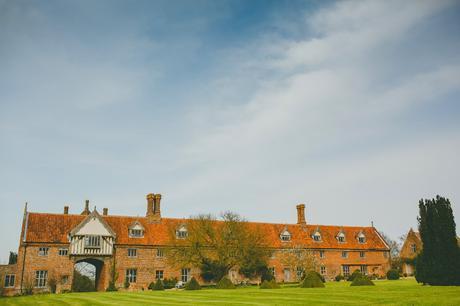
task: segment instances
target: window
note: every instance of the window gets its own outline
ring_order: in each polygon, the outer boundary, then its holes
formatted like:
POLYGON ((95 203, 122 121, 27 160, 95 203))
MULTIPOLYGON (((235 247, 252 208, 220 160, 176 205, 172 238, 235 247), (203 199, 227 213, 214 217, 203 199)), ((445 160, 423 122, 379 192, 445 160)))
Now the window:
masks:
POLYGON ((348 252, 346 251, 342 251, 342 258, 347 258, 348 256, 348 252))
POLYGON ((176 237, 180 239, 186 239, 184 238, 188 237, 188 233, 187 229, 183 226, 179 228, 180 229, 176 231, 176 237))
POLYGON ((300 279, 302 278, 304 270, 302 267, 297 267, 296 269, 296 273, 297 279, 301 280, 300 279))
POLYGON ((162 270, 156 270, 156 279, 158 279, 163 280, 164 276, 164 271, 162 270))
POLYGON ((129 232, 129 236, 133 238, 142 238, 144 235, 144 231, 141 229, 130 229, 129 232))
POLYGON ((350 267, 348 265, 344 265, 343 267, 342 265, 343 275, 346 277, 348 277, 350 273, 350 267))
POLYGON ((320 250, 319 252, 320 258, 325 258, 325 251, 324 250, 320 250))
POLYGON ((289 282, 291 277, 290 274, 291 276, 291 272, 289 268, 284 268, 283 273, 284 271, 284 280, 285 282, 289 282))
POLYGON ((61 277, 61 283, 64 285, 68 283, 69 277, 68 275, 65 275, 61 277))
POLYGON ((342 243, 345 242, 345 234, 342 232, 340 232, 337 236, 337 240, 342 243))
POLYGON ((315 234, 313 236, 313 240, 318 242, 321 241, 321 234, 319 232, 315 232, 315 234))
POLYGON ((416 253, 417 249, 416 244, 411 244, 411 249, 412 253, 416 253))
POLYGON ((13 274, 9 274, 5 276, 5 281, 4 286, 5 288, 9 288, 14 287, 15 283, 15 275, 13 274))
POLYGON ((162 249, 157 249, 157 255, 155 256, 160 257, 164 257, 164 250, 162 249))
POLYGON ((66 248, 60 248, 59 251, 59 255, 62 256, 67 256, 68 254, 68 249, 66 248))
POLYGON ((36 271, 35 282, 35 287, 39 288, 43 288, 46 287, 47 283, 47 281, 48 271, 44 270, 38 270, 40 271, 36 271))
POLYGON ((363 275, 367 275, 367 266, 365 265, 361 265, 360 267, 360 271, 363 275))
POLYGON ((126 272, 126 278, 127 282, 131 283, 135 283, 137 280, 137 269, 127 269, 126 272))
POLYGON ((47 247, 40 247, 39 250, 38 255, 41 256, 48 256, 49 250, 49 248, 47 247))
POLYGON ((365 256, 365 252, 364 251, 360 251, 359 254, 360 258, 364 258, 365 256))
POLYGON ((137 249, 131 248, 129 248, 128 251, 128 257, 137 257, 137 249))
POLYGON ((88 248, 100 248, 101 244, 100 242, 101 242, 100 236, 95 236, 91 235, 89 236, 85 236, 85 247, 88 248))
POLYGON ((275 268, 274 267, 269 267, 268 269, 270 274, 271 273, 275 278, 275 268))
POLYGON ((190 268, 184 268, 182 269, 181 270, 181 281, 185 283, 189 281, 190 275, 190 270, 191 272, 190 268))
POLYGON ((322 266, 321 265, 320 270, 321 275, 326 275, 326 267, 324 266, 322 266))
POLYGON ((290 235, 289 231, 285 230, 280 234, 280 237, 281 241, 290 241, 291 239, 291 233, 290 235))
POLYGON ((366 241, 364 234, 360 234, 358 237, 358 242, 361 243, 365 243, 366 241))

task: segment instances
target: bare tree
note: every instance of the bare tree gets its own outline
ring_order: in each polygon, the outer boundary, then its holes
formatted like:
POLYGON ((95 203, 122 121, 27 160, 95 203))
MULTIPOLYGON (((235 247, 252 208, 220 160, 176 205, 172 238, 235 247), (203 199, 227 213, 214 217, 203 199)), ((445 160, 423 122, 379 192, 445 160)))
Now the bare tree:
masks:
POLYGON ((303 245, 296 245, 289 249, 283 249, 279 255, 281 263, 286 267, 289 267, 293 271, 298 271, 302 273, 296 273, 296 277, 299 281, 306 271, 316 271, 318 267, 318 262, 314 254, 314 251, 306 249, 303 245))

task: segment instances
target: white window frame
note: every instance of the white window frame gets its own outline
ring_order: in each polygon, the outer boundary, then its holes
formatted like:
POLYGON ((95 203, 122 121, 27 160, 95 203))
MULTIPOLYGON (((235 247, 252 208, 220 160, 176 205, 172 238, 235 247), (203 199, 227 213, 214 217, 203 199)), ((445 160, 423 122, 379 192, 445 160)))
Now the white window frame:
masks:
POLYGON ((185 226, 181 226, 176 232, 176 238, 181 239, 186 239, 188 236, 188 231, 186 227, 185 226))
POLYGON ((163 280, 164 278, 164 270, 156 270, 155 273, 155 279, 159 280, 157 279, 163 280))
POLYGON ((280 235, 280 240, 283 242, 289 242, 291 239, 291 235, 289 231, 288 230, 284 230, 280 235))
POLYGON ((48 256, 49 252, 49 247, 39 247, 38 255, 41 256, 48 256))
POLYGON ((126 280, 130 283, 136 283, 137 281, 137 269, 135 268, 131 268, 126 270, 126 280))
POLYGON ((68 254, 68 248, 59 248, 58 253, 59 256, 67 256, 68 254))
POLYGON ((269 272, 270 273, 274 276, 272 277, 275 277, 275 267, 270 267, 268 268, 269 272))
POLYGON ((100 249, 102 244, 101 241, 101 236, 97 235, 86 235, 84 241, 84 246, 85 248, 96 249, 100 249))
POLYGON ((367 265, 361 265, 360 267, 360 271, 363 275, 367 275, 368 271, 368 269, 367 265))
POLYGON ((144 236, 144 230, 140 229, 129 229, 129 237, 132 238, 143 238, 144 236))
POLYGON ((337 238, 338 242, 342 243, 346 242, 346 238, 344 233, 342 232, 340 232, 337 236, 337 238))
POLYGON ((4 288, 14 288, 15 284, 15 274, 6 274, 5 277, 4 288))
POLYGON ((190 280, 191 270, 190 268, 182 268, 181 271, 181 281, 185 283, 186 283, 190 280))
POLYGON ((412 253, 416 253, 417 251, 417 247, 415 243, 414 243, 410 245, 411 251, 412 253))
POLYGON ((296 270, 296 275, 298 280, 300 280, 301 279, 304 272, 304 269, 301 267, 297 267, 296 270))
POLYGON ((316 242, 320 242, 322 241, 321 236, 321 234, 319 233, 315 233, 313 236, 313 240, 316 242))
POLYGON ((327 273, 327 271, 326 266, 321 266, 320 269, 320 274, 322 275, 326 275, 327 273))
POLYGON ((130 258, 137 258, 138 249, 134 248, 128 248, 127 251, 127 256, 130 258))
POLYGON ((359 235, 358 237, 358 241, 360 244, 364 244, 366 241, 366 239, 364 235, 359 235))
POLYGON ((350 275, 350 266, 348 265, 343 265, 342 268, 342 272, 343 276, 347 277, 348 276, 350 275))
POLYGON ((156 257, 161 258, 165 257, 164 256, 164 250, 160 248, 157 249, 156 257))
POLYGON ((47 285, 48 270, 37 270, 35 274, 35 288, 45 288, 47 285))

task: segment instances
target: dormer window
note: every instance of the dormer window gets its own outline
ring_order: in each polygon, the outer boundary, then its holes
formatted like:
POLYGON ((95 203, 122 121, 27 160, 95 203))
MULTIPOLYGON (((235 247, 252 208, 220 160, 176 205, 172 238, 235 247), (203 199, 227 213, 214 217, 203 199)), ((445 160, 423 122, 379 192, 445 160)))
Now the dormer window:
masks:
POLYGON ((140 238, 144 237, 144 228, 140 222, 138 221, 134 221, 129 227, 129 237, 132 238, 140 238))
POLYGON ((319 242, 321 241, 321 233, 317 231, 317 233, 316 231, 313 235, 313 240, 319 242))
POLYGON ((188 237, 188 232, 186 227, 185 226, 181 226, 176 232, 176 237, 179 239, 184 239, 188 237))
POLYGON ((129 232, 130 237, 137 238, 143 237, 144 236, 143 231, 144 230, 136 229, 130 229, 129 232))
POLYGON ((291 235, 288 230, 284 230, 280 235, 281 242, 282 241, 290 241, 291 239, 291 235))
POLYGON ((361 232, 360 232, 357 237, 358 242, 360 243, 364 243, 366 242, 366 238, 364 234, 361 232))
POLYGON ((100 248, 101 244, 101 238, 100 236, 88 235, 86 236, 85 237, 85 248, 100 248))
POLYGON ((337 236, 337 237, 338 242, 342 242, 341 243, 345 242, 345 234, 342 232, 340 232, 337 236))
POLYGON ((417 249, 416 244, 411 244, 411 251, 412 253, 416 253, 417 251, 417 249))

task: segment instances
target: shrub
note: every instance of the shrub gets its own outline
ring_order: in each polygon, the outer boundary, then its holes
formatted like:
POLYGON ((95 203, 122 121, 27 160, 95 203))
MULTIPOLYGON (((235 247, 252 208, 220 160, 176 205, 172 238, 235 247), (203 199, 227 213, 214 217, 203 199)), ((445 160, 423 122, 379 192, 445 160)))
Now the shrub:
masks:
POLYGON ((395 269, 390 269, 386 274, 388 280, 398 280, 400 277, 399 272, 395 269))
POLYGON ((356 276, 352 283, 351 282, 351 286, 374 286, 375 284, 366 276, 361 274, 361 275, 356 276))
POLYGON ((315 271, 315 272, 319 278, 320 278, 323 283, 325 283, 325 279, 324 276, 319 273, 315 271))
POLYGON ((114 282, 112 281, 110 281, 108 287, 106 289, 107 292, 115 291, 119 291, 118 290, 116 287, 114 282))
POLYGON ((163 283, 160 279, 157 279, 157 280, 154 284, 151 290, 163 290, 165 289, 163 283))
POLYGON ((86 292, 95 291, 95 285, 94 281, 89 278, 88 276, 84 275, 79 272, 75 270, 74 272, 72 286, 72 291, 75 292, 86 292))
POLYGON ((303 281, 301 282, 300 287, 303 288, 318 288, 325 287, 324 284, 319 276, 317 272, 313 271, 308 271, 310 272, 307 272, 303 281))
POLYGON ((188 282, 187 282, 185 286, 185 290, 200 290, 201 288, 201 287, 198 282, 193 276, 192 279, 188 282))
POLYGON ((163 281, 163 285, 165 289, 170 289, 175 287, 175 285, 178 281, 178 279, 176 278, 169 278, 171 279, 165 278, 163 281))
POLYGON ((48 281, 48 285, 50 289, 50 292, 54 294, 55 293, 56 293, 57 284, 57 280, 53 277, 51 277, 48 281))
POLYGON ((362 272, 361 274, 360 269, 359 271, 358 269, 354 271, 347 279, 347 280, 352 282, 352 280, 353 282, 355 278, 358 277, 362 276, 362 272))
POLYGON ((127 289, 129 288, 130 284, 129 280, 128 279, 127 277, 124 282, 124 288, 127 289))
POLYGON ((279 289, 280 287, 279 283, 278 285, 275 280, 271 280, 269 281, 265 280, 265 282, 264 280, 260 286, 260 289, 279 289))
POLYGON ((335 277, 335 281, 339 282, 340 281, 345 279, 343 275, 339 274, 336 276, 335 277))
POLYGON ((232 283, 230 279, 226 277, 224 277, 217 283, 216 288, 217 289, 236 289, 236 286, 232 283))

